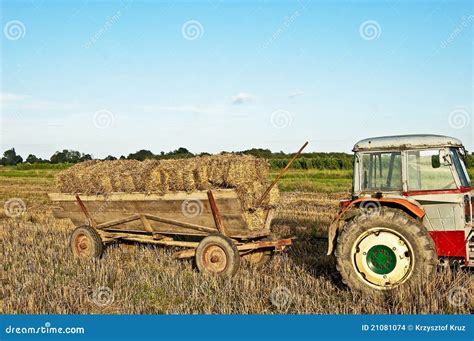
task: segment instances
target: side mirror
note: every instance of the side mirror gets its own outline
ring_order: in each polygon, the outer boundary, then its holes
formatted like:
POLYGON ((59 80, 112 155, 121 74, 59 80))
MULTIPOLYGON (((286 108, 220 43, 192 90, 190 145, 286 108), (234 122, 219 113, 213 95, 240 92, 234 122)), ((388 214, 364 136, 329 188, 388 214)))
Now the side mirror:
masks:
POLYGON ((431 164, 433 169, 436 169, 441 167, 440 156, 441 155, 432 155, 431 160, 431 164))

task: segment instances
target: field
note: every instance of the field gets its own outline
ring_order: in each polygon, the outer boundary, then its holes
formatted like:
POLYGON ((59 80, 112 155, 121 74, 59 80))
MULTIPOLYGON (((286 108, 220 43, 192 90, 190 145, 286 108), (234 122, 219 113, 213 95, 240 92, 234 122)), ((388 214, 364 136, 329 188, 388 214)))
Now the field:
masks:
POLYGON ((473 274, 468 272, 452 272, 448 269, 411 287, 406 287, 381 297, 372 297, 351 292, 341 282, 332 257, 325 256, 327 244, 322 238, 332 217, 337 211, 338 200, 348 195, 351 184, 351 172, 345 171, 292 170, 279 184, 283 193, 280 207, 273 229, 276 236, 296 236, 295 245, 283 253, 278 254, 261 270, 243 262, 238 274, 233 279, 222 279, 199 274, 190 261, 176 261, 170 256, 174 250, 143 246, 118 245, 109 247, 101 260, 84 261, 73 258, 68 247, 69 235, 73 227, 68 221, 54 219, 46 193, 54 190, 54 176, 58 169, 19 169, 12 167, 0 167, 0 207, 11 198, 19 198, 26 203, 27 212, 19 218, 8 218, 0 210, 0 223, 3 242, 2 313, 79 314, 102 313, 176 313, 241 313, 245 314, 276 313, 352 314, 357 313, 403 314, 414 313, 469 313, 474 303, 461 299, 474 291, 473 274))

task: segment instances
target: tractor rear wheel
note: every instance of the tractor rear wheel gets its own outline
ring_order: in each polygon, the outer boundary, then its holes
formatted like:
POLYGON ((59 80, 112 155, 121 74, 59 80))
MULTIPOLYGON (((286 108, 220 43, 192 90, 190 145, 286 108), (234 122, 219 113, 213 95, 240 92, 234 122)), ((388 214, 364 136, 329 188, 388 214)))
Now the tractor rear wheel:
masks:
POLYGON ((100 258, 103 252, 104 246, 100 236, 93 228, 87 225, 83 225, 78 227, 72 232, 70 240, 70 246, 74 255, 74 256, 82 258, 100 258))
POLYGON ((358 291, 373 292, 377 290, 389 290, 399 286, 404 283, 414 282, 435 271, 438 261, 434 243, 427 230, 421 223, 400 210, 383 207, 377 210, 356 217, 345 225, 338 238, 335 254, 337 259, 337 268, 341 275, 343 282, 351 288, 358 291))
POLYGON ((231 239, 221 234, 215 234, 206 237, 200 242, 196 250, 195 258, 197 267, 201 272, 206 273, 216 274, 224 276, 233 276, 239 268, 240 264, 240 256, 237 248, 231 239))

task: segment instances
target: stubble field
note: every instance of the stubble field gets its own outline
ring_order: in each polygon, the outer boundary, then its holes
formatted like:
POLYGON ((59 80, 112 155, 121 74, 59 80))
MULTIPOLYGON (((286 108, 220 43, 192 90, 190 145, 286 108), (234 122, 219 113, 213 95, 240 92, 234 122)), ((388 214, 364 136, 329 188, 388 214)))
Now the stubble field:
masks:
POLYGON ((474 275, 469 272, 443 271, 411 287, 406 287, 381 297, 373 297, 352 292, 341 283, 333 257, 325 256, 327 244, 323 237, 332 217, 337 211, 338 200, 348 195, 351 181, 349 171, 291 171, 279 185, 283 193, 279 210, 273 225, 274 236, 297 238, 294 245, 283 253, 277 254, 264 268, 258 269, 243 261, 236 276, 230 279, 217 278, 198 273, 191 261, 177 261, 172 258, 173 249, 131 245, 111 245, 100 260, 79 260, 72 257, 67 243, 73 226, 69 221, 55 219, 51 212, 52 206, 45 193, 54 191, 54 176, 57 170, 19 170, 4 166, 0 171, 0 208, 11 198, 19 198, 25 203, 27 210, 20 218, 9 218, 0 210, 0 222, 2 241, 2 313, 79 314, 104 313, 188 314, 201 313, 245 314, 276 313, 345 314, 366 313, 397 314, 420 313, 426 314, 455 313, 469 313, 473 310, 474 275))

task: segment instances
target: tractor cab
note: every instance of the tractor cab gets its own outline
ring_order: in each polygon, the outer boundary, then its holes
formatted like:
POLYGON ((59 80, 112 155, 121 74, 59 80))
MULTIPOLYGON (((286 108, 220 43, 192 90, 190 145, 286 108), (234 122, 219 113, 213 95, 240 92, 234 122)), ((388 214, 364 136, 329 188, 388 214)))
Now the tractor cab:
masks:
POLYGON ((432 264, 458 264, 462 266, 474 266, 474 242, 472 218, 473 210, 473 190, 464 160, 466 153, 461 141, 451 137, 434 135, 405 135, 364 139, 354 144, 354 173, 351 199, 342 201, 340 212, 329 228, 329 255, 335 248, 342 277, 347 284, 354 288, 390 289, 408 281, 433 268, 432 264))
POLYGON ((385 137, 363 140, 357 143, 354 148, 355 156, 353 190, 353 196, 378 193, 407 193, 415 191, 438 191, 466 189, 472 185, 464 162, 465 151, 460 141, 453 138, 429 135, 417 135, 415 136, 407 136, 385 137))

